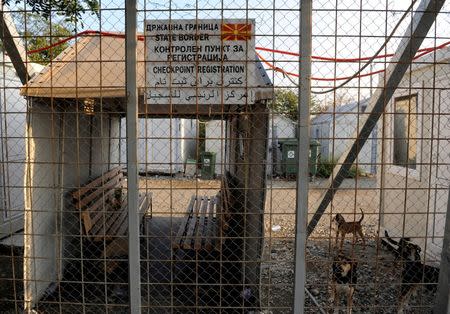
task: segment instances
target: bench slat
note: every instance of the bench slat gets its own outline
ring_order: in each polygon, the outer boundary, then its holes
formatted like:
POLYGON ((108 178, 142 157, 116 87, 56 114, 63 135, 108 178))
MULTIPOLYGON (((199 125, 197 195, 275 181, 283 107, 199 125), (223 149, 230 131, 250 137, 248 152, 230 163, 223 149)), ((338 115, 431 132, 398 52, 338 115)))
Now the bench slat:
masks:
MULTIPOLYGON (((127 242, 125 237, 128 231, 128 220, 127 199, 122 197, 120 201, 120 208, 114 211, 112 208, 115 200, 115 193, 117 189, 123 189, 124 177, 121 166, 119 166, 107 172, 80 188, 71 193, 73 204, 80 212, 80 219, 82 219, 82 228, 81 232, 92 242, 105 241, 107 250, 102 253, 102 257, 116 256, 127 252, 126 246, 117 244, 127 242), (116 252, 118 247, 120 247, 120 252, 116 252)), ((152 204, 152 193, 140 193, 138 203, 138 213, 141 222, 143 217, 148 211, 152 204)), ((109 263, 111 264, 107 271, 111 272, 119 263, 109 263)))
POLYGON ((115 237, 119 237, 127 235, 128 227, 128 222, 127 218, 128 216, 127 214, 128 206, 124 206, 126 207, 123 207, 117 220, 114 221, 114 222, 106 232, 104 238, 107 239, 112 239, 115 237))
POLYGON ((103 186, 100 186, 92 190, 91 193, 86 196, 80 200, 77 200, 75 203, 76 208, 82 210, 94 200, 99 197, 100 197, 109 191, 109 190, 117 188, 121 188, 120 182, 122 181, 123 176, 122 172, 121 174, 116 176, 110 180, 106 182, 103 186))
POLYGON ((210 251, 214 250, 221 251, 221 242, 218 233, 221 228, 218 222, 220 214, 221 200, 221 196, 197 196, 193 195, 187 211, 186 215, 179 228, 177 235, 172 242, 172 247, 174 250, 179 249, 196 250, 194 251, 205 250, 210 251))
POLYGON ((214 211, 217 201, 218 197, 214 197, 210 200, 209 204, 207 222, 207 226, 205 242, 205 247, 207 251, 211 251, 213 247, 213 237, 215 236, 214 229, 215 222, 214 219, 214 211))
POLYGON ((117 175, 122 174, 122 168, 123 167, 119 166, 110 170, 86 185, 76 190, 72 195, 72 197, 76 200, 80 200, 83 196, 85 194, 91 190, 103 185, 103 183, 108 181, 117 175))
POLYGON ((125 236, 128 225, 127 222, 127 199, 125 198, 122 202, 121 208, 118 212, 119 214, 112 217, 111 215, 109 223, 105 224, 105 228, 98 233, 98 238, 96 238, 97 241, 102 240, 103 237, 107 240, 112 238, 115 236, 125 236), (122 230, 123 225, 125 230, 122 230))
POLYGON ((195 195, 192 195, 188 206, 186 215, 185 217, 181 223, 179 229, 175 238, 173 242, 173 248, 176 249, 181 248, 181 244, 182 238, 185 233, 190 217, 192 217, 192 213, 196 197, 195 195))
POLYGON ((150 193, 148 194, 146 193, 139 196, 139 209, 138 207, 139 217, 141 218, 146 214, 150 205, 152 194, 150 193))
MULTIPOLYGON (((147 210, 150 196, 146 195, 148 194, 142 194, 144 195, 139 195, 138 205, 139 211, 138 216, 139 214, 139 221, 141 221, 143 217, 147 210)), ((128 227, 128 221, 126 220, 127 221, 121 224, 119 229, 116 231, 116 235, 120 236, 124 236, 127 235, 128 227)), ((123 209, 123 210, 125 214, 125 218, 127 217, 128 209, 127 205, 123 209)), ((112 233, 114 232, 108 231, 108 233, 112 233)))
POLYGON ((202 201, 200 215, 199 219, 197 223, 198 223, 195 240, 195 242, 194 246, 195 250, 200 250, 202 247, 202 241, 206 234, 205 229, 205 218, 207 210, 208 204, 208 196, 203 196, 202 201))
POLYGON ((221 190, 221 200, 220 207, 218 207, 218 212, 219 214, 217 218, 220 226, 221 230, 227 230, 228 228, 228 222, 230 218, 230 208, 229 210, 230 205, 231 191, 230 191, 227 177, 225 176, 223 179, 222 184, 223 182, 223 187, 221 190))
POLYGON ((194 199, 196 200, 195 204, 193 208, 192 217, 189 221, 189 225, 186 232, 186 236, 182 239, 184 239, 182 246, 184 249, 191 249, 192 241, 194 240, 195 236, 196 227, 198 223, 198 216, 200 208, 201 200, 202 202, 203 197, 198 198, 198 196, 194 199))
POLYGON ((93 226, 92 219, 91 221, 90 213, 85 211, 84 211, 80 213, 80 218, 82 219, 83 223, 84 232, 85 234, 89 234, 89 232, 93 226))
POLYGON ((212 232, 213 232, 211 237, 215 242, 215 250, 221 252, 222 250, 222 245, 224 234, 225 229, 219 228, 220 226, 217 222, 217 216, 219 215, 223 215, 223 214, 220 210, 220 204, 218 199, 214 205, 215 207, 216 205, 216 217, 213 218, 214 223, 212 225, 212 232))
MULTIPOLYGON (((122 209, 113 211, 110 203, 109 206, 97 211, 96 216, 99 217, 88 234, 96 237, 93 239, 96 241, 101 241, 104 234, 106 234, 109 227, 119 216, 119 214, 123 211, 122 209), (105 227, 107 228, 105 233, 105 227)), ((126 205, 126 199, 122 201, 122 207, 126 205)))
POLYGON ((88 236, 92 237, 94 241, 101 241, 103 237, 105 228, 109 228, 109 225, 115 221, 120 215, 120 211, 104 211, 106 212, 102 212, 102 218, 98 220, 98 221, 91 229, 88 234, 88 236))
POLYGON ((85 230, 86 234, 89 234, 91 229, 98 221, 103 215, 104 211, 110 211, 110 203, 107 202, 112 198, 115 190, 111 190, 106 193, 92 204, 91 206, 86 209, 82 210, 83 222, 85 226, 85 230))

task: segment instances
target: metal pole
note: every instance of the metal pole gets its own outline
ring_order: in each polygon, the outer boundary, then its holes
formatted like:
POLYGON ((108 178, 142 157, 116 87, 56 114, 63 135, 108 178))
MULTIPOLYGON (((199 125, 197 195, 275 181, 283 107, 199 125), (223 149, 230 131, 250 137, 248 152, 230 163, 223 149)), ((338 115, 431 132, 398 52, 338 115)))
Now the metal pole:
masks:
POLYGON ((300 50, 301 54, 300 59, 300 84, 298 114, 298 161, 297 184, 296 207, 296 236, 294 298, 294 313, 299 314, 304 313, 306 268, 305 258, 307 233, 306 232, 308 209, 308 199, 309 169, 308 165, 309 153, 309 132, 311 92, 311 67, 312 33, 312 23, 311 19, 312 13, 312 0, 301 0, 300 31, 301 36, 300 43, 300 50))
POLYGON ((25 65, 26 55, 25 50, 23 45, 20 41, 12 19, 9 13, 5 7, 0 3, 0 37, 3 43, 4 48, 8 55, 22 84, 26 84, 30 76, 28 72, 26 64, 25 65))
POLYGON ((442 247, 440 267, 438 290, 437 290, 435 306, 433 312, 437 314, 440 313, 449 313, 450 307, 450 187, 449 192, 447 204, 446 221, 444 232, 443 247, 442 247))
POLYGON ((137 13, 136 0, 130 0, 125 2, 126 60, 126 87, 127 109, 126 115, 127 151, 127 173, 128 225, 129 249, 128 253, 129 269, 129 291, 130 313, 140 313, 141 298, 140 283, 140 257, 139 234, 138 207, 138 182, 137 159, 137 127, 138 105, 136 74, 137 57, 136 53, 137 49, 137 13))

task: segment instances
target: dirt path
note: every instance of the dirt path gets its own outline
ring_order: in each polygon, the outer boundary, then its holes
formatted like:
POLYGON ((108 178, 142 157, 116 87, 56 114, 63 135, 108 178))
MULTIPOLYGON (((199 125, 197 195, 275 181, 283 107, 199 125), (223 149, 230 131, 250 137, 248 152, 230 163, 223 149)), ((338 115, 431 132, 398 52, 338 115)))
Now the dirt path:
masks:
MULTIPOLYGON (((169 179, 161 176, 161 178, 141 179, 140 189, 150 189, 153 193, 153 214, 158 216, 181 215, 185 212, 187 205, 192 194, 205 195, 214 195, 220 190, 220 180, 203 180, 169 179)), ((375 235, 378 224, 379 197, 373 182, 357 190, 353 187, 350 181, 345 183, 344 188, 338 191, 332 203, 328 208, 312 237, 331 237, 332 216, 337 212, 344 213, 347 220, 360 219, 360 207, 365 212, 365 226, 370 237, 375 235)), ((296 198, 295 181, 273 181, 268 184, 266 193, 265 216, 265 231, 266 237, 294 237, 295 223, 295 212, 296 198), (272 233, 272 226, 279 226, 279 231, 272 233)), ((311 183, 308 202, 310 209, 310 218, 314 212, 316 203, 325 190, 323 182, 311 183)))

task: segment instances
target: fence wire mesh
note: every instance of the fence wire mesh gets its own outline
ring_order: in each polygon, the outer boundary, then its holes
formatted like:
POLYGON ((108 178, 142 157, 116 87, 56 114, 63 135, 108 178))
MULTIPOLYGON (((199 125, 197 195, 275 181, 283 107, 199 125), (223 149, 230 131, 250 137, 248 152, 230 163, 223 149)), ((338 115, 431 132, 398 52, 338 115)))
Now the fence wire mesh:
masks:
POLYGON ((410 1, 378 0, 312 1, 312 39, 300 31, 301 0, 226 1, 220 0, 138 1, 136 16, 138 25, 136 79, 138 98, 137 138, 128 136, 126 79, 125 1, 75 1, 82 12, 68 17, 56 5, 49 12, 30 1, 4 4, 1 25, 2 40, 0 95, 0 313, 127 313, 130 308, 130 295, 139 293, 142 313, 341 313, 446 313, 436 302, 437 294, 448 293, 448 287, 438 284, 439 271, 448 269, 448 258, 441 258, 444 240, 450 232, 444 228, 449 204, 450 160, 450 25, 449 4, 444 1, 410 1), (309 147, 299 147, 299 94, 311 95, 309 147), (311 91, 300 87, 300 49, 307 41, 312 44, 311 91), (128 205, 132 166, 138 170, 138 206, 128 205), (297 200, 297 174, 309 173, 308 200, 297 200), (308 202, 308 229, 295 221, 298 202, 308 202), (296 261, 297 229, 308 230, 305 252, 296 261), (129 266, 130 249, 139 249, 140 270, 129 266), (306 294, 304 307, 294 310, 294 294, 306 294), (298 153, 309 149, 309 164, 298 164, 298 153), (138 217, 139 227, 129 231, 128 216, 138 217), (126 153, 137 143, 137 164, 126 153), (129 243, 129 233, 139 232, 139 243, 129 243), (304 262, 307 272, 295 275, 294 268, 304 262), (305 286, 293 284, 299 277, 306 278, 305 286), (138 283, 140 291, 130 290, 131 283, 138 283))

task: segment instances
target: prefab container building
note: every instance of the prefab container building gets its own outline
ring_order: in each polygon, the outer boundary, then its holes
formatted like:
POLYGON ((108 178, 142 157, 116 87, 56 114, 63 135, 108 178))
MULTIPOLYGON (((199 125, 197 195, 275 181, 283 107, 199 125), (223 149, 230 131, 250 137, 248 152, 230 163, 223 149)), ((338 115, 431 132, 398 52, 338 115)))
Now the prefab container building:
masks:
POLYGON ((441 254, 448 201, 448 190, 450 183, 450 117, 448 113, 450 109, 450 48, 446 48, 417 59, 410 67, 410 71, 405 74, 386 110, 383 127, 385 131, 381 149, 383 164, 379 166, 380 175, 378 179, 381 190, 381 231, 383 236, 386 229, 391 237, 411 237, 413 241, 420 245, 427 263, 439 263, 441 254))
MULTIPOLYGON (((296 123, 289 118, 279 114, 271 113, 269 116, 269 129, 267 139, 267 164, 266 174, 269 176, 276 176, 281 174, 281 152, 279 142, 280 139, 296 138, 296 123)), ((212 120, 206 122, 206 128, 205 151, 214 152, 216 153, 216 162, 215 171, 217 175, 223 174, 223 165, 227 163, 227 161, 223 159, 228 155, 226 153, 227 149, 224 138, 226 137, 226 121, 220 120, 212 120)))
MULTIPOLYGON (((311 120, 311 138, 320 142, 320 158, 330 160, 338 160, 345 151, 350 147, 354 140, 353 135, 358 126, 358 121, 362 121, 368 103, 368 99, 364 99, 360 101, 356 101, 329 109, 325 112, 317 115, 311 120)), ((375 129, 371 134, 358 156, 358 167, 367 173, 376 174, 377 148, 377 130, 375 129)))
MULTIPOLYGON (((143 173, 156 173, 171 174, 183 172, 185 165, 187 159, 197 159, 197 121, 192 119, 174 118, 170 119, 166 118, 156 118, 148 119, 139 117, 139 121, 138 148, 139 171, 143 173)), ((125 118, 121 118, 121 163, 126 164, 126 127, 125 118)))

